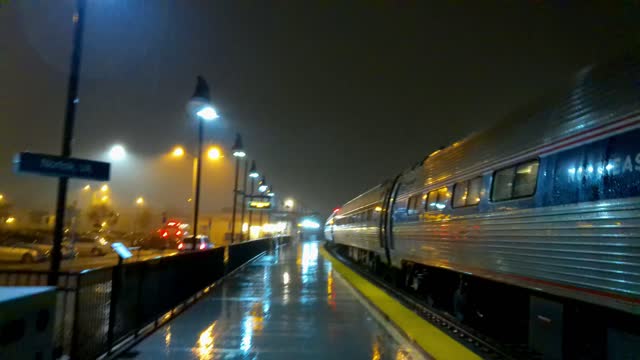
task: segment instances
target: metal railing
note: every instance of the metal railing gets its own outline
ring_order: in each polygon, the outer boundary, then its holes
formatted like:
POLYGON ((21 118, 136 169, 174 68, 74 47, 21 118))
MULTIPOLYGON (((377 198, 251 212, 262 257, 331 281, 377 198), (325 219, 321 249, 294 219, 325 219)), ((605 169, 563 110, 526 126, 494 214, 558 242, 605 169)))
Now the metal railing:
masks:
MULTIPOLYGON (((212 285, 247 262, 266 251, 289 242, 289 237, 261 239, 209 250, 193 252, 92 270, 86 270, 79 273, 60 272, 55 322, 54 359, 66 354, 72 359, 94 359, 108 354, 155 329, 207 292, 212 285)), ((47 281, 47 271, 0 270, 0 286, 45 286, 47 281)))

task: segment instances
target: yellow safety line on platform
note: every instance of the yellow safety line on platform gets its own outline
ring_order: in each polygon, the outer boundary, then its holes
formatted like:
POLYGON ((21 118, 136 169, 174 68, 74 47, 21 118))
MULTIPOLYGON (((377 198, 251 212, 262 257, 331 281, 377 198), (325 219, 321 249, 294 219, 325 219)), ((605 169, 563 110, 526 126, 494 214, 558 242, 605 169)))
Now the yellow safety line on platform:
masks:
POLYGON ((336 270, 367 299, 402 330, 413 341, 431 356, 437 359, 482 359, 479 356, 404 306, 385 292, 356 273, 330 254, 321 246, 320 251, 323 257, 330 261, 336 270))

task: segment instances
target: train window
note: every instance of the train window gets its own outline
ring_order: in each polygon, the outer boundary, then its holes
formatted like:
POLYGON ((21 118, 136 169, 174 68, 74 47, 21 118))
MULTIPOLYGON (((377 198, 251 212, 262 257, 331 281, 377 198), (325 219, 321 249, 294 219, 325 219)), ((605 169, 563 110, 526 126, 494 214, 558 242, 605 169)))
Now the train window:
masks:
POLYGON ((407 208, 409 214, 414 214, 418 212, 419 212, 421 206, 422 194, 418 194, 410 197, 409 196, 407 208))
POLYGON ((446 187, 444 187, 437 190, 432 191, 428 193, 425 206, 426 211, 432 211, 441 210, 445 208, 448 201, 450 195, 446 187))
POLYGON ((455 184, 454 188, 453 197, 453 201, 452 205, 454 208, 466 206, 466 202, 468 190, 468 183, 469 182, 465 181, 463 182, 459 182, 455 184))
POLYGON ((533 195, 536 186, 539 163, 538 160, 534 160, 501 170, 495 172, 493 181, 492 196, 492 201, 500 201, 529 196, 533 195))
POLYGON ((482 189, 482 177, 477 177, 471 180, 470 179, 468 186, 466 204, 467 206, 476 205, 480 202, 480 198, 482 189))
POLYGON ((535 191, 536 186, 539 162, 536 160, 527 163, 521 164, 516 167, 515 178, 513 189, 513 198, 523 197, 532 195, 535 191))
POLYGON ((477 205, 480 201, 480 196, 482 184, 482 177, 477 177, 468 181, 460 182, 456 183, 454 187, 453 200, 453 204, 452 204, 454 208, 460 207, 477 205))

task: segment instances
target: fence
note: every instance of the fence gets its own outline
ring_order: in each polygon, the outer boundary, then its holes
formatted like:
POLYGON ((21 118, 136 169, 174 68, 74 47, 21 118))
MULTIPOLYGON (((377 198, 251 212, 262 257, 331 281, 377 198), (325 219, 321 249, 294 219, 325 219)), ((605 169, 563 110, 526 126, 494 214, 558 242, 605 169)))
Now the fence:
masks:
MULTIPOLYGON (((157 328, 183 308, 204 294, 215 282, 265 251, 289 242, 289 236, 270 239, 261 239, 203 251, 194 252, 76 273, 61 272, 59 277, 55 332, 55 358, 65 353, 73 359, 93 359, 109 353, 132 340, 157 328), (225 260, 225 251, 229 254, 225 260)), ((0 285, 19 286, 46 285, 47 272, 27 271, 0 271, 0 285)))

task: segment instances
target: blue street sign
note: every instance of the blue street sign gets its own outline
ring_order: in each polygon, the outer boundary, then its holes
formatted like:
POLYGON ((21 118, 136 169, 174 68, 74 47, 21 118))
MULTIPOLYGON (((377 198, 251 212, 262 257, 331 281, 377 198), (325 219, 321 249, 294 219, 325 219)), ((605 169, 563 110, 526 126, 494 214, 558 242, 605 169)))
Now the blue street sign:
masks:
POLYGON ((14 161, 14 171, 22 173, 34 173, 45 176, 76 178, 100 181, 108 181, 110 177, 110 163, 74 158, 68 158, 59 156, 26 152, 22 152, 17 155, 14 161))

